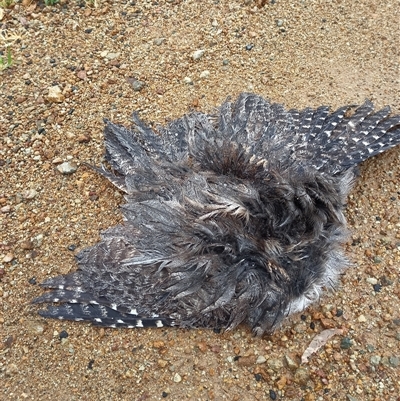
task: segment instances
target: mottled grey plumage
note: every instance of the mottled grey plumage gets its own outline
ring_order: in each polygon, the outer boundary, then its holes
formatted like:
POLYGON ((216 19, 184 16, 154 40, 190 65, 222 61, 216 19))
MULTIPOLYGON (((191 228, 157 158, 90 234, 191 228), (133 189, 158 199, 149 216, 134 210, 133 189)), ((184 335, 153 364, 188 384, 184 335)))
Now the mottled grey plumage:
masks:
POLYGON ((157 135, 134 115, 133 131, 106 121, 105 136, 106 158, 113 171, 102 168, 97 170, 125 193, 127 202, 122 208, 126 223, 103 232, 100 243, 80 252, 77 257, 79 269, 67 275, 48 279, 41 286, 52 289, 33 302, 59 303, 39 312, 46 317, 89 321, 97 325, 117 327, 143 327, 167 325, 231 329, 242 323, 248 324, 257 335, 272 331, 286 315, 302 310, 318 298, 323 287, 333 287, 347 263, 340 246, 347 236, 343 208, 354 178, 357 164, 400 143, 400 116, 390 117, 389 106, 375 113, 371 102, 367 101, 355 110, 349 106, 330 113, 328 107, 286 111, 281 104, 271 104, 259 96, 243 93, 234 104, 227 100, 215 115, 192 113, 172 122, 157 135))

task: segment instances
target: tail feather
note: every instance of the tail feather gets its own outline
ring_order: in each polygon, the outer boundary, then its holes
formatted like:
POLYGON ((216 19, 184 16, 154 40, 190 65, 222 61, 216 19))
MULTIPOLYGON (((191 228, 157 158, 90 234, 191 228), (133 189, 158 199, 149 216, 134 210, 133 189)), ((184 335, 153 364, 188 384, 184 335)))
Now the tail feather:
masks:
MULTIPOLYGON (((390 107, 386 106, 380 110, 370 116, 364 120, 360 126, 359 133, 365 135, 369 135, 374 138, 374 131, 380 123, 380 130, 385 125, 387 117, 390 115, 390 107)), ((383 131, 382 134, 386 133, 386 131, 383 131)))
POLYGON ((80 271, 76 271, 71 273, 50 278, 41 283, 41 287, 52 289, 69 290, 73 289, 77 291, 81 288, 84 279, 80 271))
POLYGON ((86 292, 80 291, 79 289, 71 290, 56 289, 52 291, 47 292, 36 298, 31 302, 36 303, 48 303, 67 302, 75 304, 79 303, 96 304, 100 303, 95 299, 93 295, 86 292))
POLYGON ((397 117, 388 118, 384 120, 380 120, 372 131, 367 132, 362 139, 355 143, 348 151, 343 160, 343 165, 347 165, 351 166, 356 165, 397 145, 400 144, 400 116, 395 116, 397 117))
POLYGON ((311 126, 309 130, 309 140, 312 141, 316 138, 318 137, 321 132, 321 130, 329 114, 329 107, 325 106, 321 106, 323 107, 320 107, 314 112, 313 119, 311 126))
POLYGON ((320 133, 316 138, 316 142, 322 147, 330 142, 336 138, 338 134, 342 132, 344 122, 344 118, 351 106, 345 106, 338 109, 328 116, 325 121, 320 133))
POLYGON ((300 134, 299 143, 294 152, 301 158, 310 160, 318 170, 338 171, 350 168, 400 143, 400 116, 389 117, 391 108, 387 106, 375 113, 373 105, 370 101, 366 100, 364 104, 358 107, 350 117, 345 117, 351 106, 343 107, 331 114, 327 115, 327 109, 323 107, 314 111, 310 109, 303 110, 300 114, 300 125, 298 129, 300 134))
POLYGON ((88 321, 97 326, 120 328, 145 328, 154 327, 173 326, 174 322, 172 318, 158 317, 142 317, 136 314, 122 313, 105 306, 92 304, 76 304, 68 302, 58 306, 49 306, 45 309, 38 312, 42 317, 64 320, 88 321))
POLYGON ((363 104, 358 107, 357 108, 354 113, 349 119, 347 125, 347 131, 351 131, 356 132, 364 120, 373 113, 374 109, 372 102, 367 99, 363 104))

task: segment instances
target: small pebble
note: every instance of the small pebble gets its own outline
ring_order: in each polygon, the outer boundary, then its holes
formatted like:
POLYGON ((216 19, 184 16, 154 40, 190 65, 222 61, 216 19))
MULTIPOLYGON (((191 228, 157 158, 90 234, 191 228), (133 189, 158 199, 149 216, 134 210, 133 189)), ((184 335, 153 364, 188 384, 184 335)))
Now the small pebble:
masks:
POLYGON ((188 84, 192 84, 193 82, 191 78, 189 77, 185 77, 183 80, 184 83, 188 84))
POLYGON ((133 80, 131 83, 133 90, 137 92, 142 90, 144 88, 145 84, 145 82, 138 80, 133 80))
POLYGON ((289 369, 294 370, 298 368, 299 366, 297 362, 296 362, 294 358, 293 358, 289 355, 285 355, 285 361, 289 369))
POLYGON ((398 368, 400 364, 400 357, 396 356, 390 356, 389 358, 389 362, 390 366, 398 368))
POLYGON ((366 317, 364 315, 360 315, 358 318, 358 322, 363 323, 367 321, 366 317))
POLYGON ((17 104, 20 104, 26 101, 27 99, 27 97, 25 96, 17 96, 15 100, 17 104))
POLYGON ((281 359, 276 358, 272 358, 267 361, 267 364, 269 368, 276 372, 280 371, 283 367, 283 363, 281 359))
POLYGON ((368 343, 366 347, 368 352, 372 352, 376 349, 375 348, 373 345, 369 344, 368 343))
POLYGON ((43 234, 38 234, 35 238, 36 241, 38 246, 41 246, 43 241, 43 234))
POLYGON ((241 366, 253 366, 256 361, 256 359, 254 355, 244 356, 241 357, 237 355, 238 359, 238 365, 241 366))
POLYGON ((173 381, 177 383, 181 382, 182 380, 181 376, 177 373, 176 372, 173 378, 173 381))
POLYGON ((22 241, 20 245, 23 250, 32 250, 34 246, 33 242, 29 240, 26 240, 22 241))
POLYGON ((380 364, 381 362, 381 365, 388 367, 389 365, 389 358, 387 356, 383 356, 381 359, 380 364))
POLYGON ((87 78, 87 74, 85 70, 82 70, 78 71, 76 75, 77 75, 78 78, 82 80, 86 80, 87 78))
POLYGON ((47 100, 52 103, 62 103, 64 100, 65 99, 61 89, 59 86, 52 86, 48 88, 48 91, 47 100))
POLYGON ((12 261, 13 259, 14 261, 14 257, 13 253, 9 252, 11 253, 8 253, 4 256, 2 261, 5 263, 8 263, 12 261))
POLYGON ((351 347, 353 344, 351 339, 347 337, 343 337, 341 341, 340 346, 341 349, 347 349, 351 348, 351 347))
POLYGON ((85 133, 84 133, 80 135, 79 135, 77 139, 78 142, 81 143, 88 143, 91 139, 89 135, 85 133))
POLYGON ((310 377, 310 375, 307 369, 300 367, 296 370, 296 371, 294 375, 294 381, 299 384, 302 385, 306 385, 310 377))
POLYGON ((204 54, 205 52, 205 50, 195 50, 197 51, 193 52, 192 56, 193 60, 197 60, 201 58, 204 54))
POLYGON ((59 164, 63 162, 62 158, 58 157, 57 157, 53 159, 52 163, 55 164, 59 164))
POLYGON ((380 284, 383 286, 389 286, 393 284, 393 280, 391 280, 385 276, 382 276, 380 279, 380 284))
POLYGON ((383 287, 379 284, 375 284, 374 286, 373 284, 373 288, 375 292, 380 292, 382 288, 383 287))
POLYGON ((76 163, 74 162, 65 162, 57 166, 57 170, 62 174, 66 175, 75 173, 76 172, 78 167, 76 163))
POLYGON ((154 39, 153 43, 158 46, 160 46, 165 40, 165 38, 157 38, 155 39, 154 39))
POLYGON ((247 51, 249 51, 253 49, 254 45, 253 43, 249 43, 251 44, 247 44, 245 47, 247 51))
MULTIPOLYGON (((109 54, 108 51, 105 57, 110 60, 113 60, 119 57, 120 55, 120 53, 119 52, 115 53, 110 52, 109 54)), ((103 52, 102 53, 103 55, 103 52)))
POLYGON ((269 391, 269 396, 271 400, 275 400, 277 399, 277 395, 275 391, 271 389, 269 391))
POLYGON ((337 309, 336 313, 336 317, 341 317, 343 314, 343 310, 339 309, 337 309))
POLYGON ((23 192, 22 196, 26 199, 32 199, 37 195, 37 191, 35 189, 31 188, 23 192))
POLYGON ((160 368, 164 368, 168 365, 168 361, 161 359, 160 358, 157 362, 158 366, 162 367, 160 368))
POLYGON ((266 362, 266 358, 263 356, 261 355, 257 357, 256 363, 258 364, 262 364, 266 362))
POLYGON ((279 19, 277 21, 276 19, 276 24, 278 27, 282 27, 283 25, 283 20, 279 19))
POLYGON ((200 74, 200 78, 204 79, 209 78, 210 74, 211 73, 207 70, 203 71, 200 74))
POLYGON ((374 285, 375 285, 379 282, 378 281, 376 278, 372 277, 368 277, 366 280, 369 284, 374 285))
POLYGON ((7 348, 11 348, 13 345, 15 341, 15 337, 13 336, 8 336, 4 341, 3 343, 6 349, 7 348))
POLYGON ((43 334, 44 330, 44 326, 43 325, 32 320, 32 321, 27 322, 27 324, 26 326, 29 332, 33 335, 39 335, 43 334))
POLYGON ((255 380, 258 382, 260 382, 262 379, 262 375, 257 373, 257 374, 254 375, 255 380))
POLYGON ((68 338, 68 332, 65 330, 61 331, 59 334, 59 338, 60 340, 68 338))
POLYGON ((9 213, 11 210, 11 206, 9 205, 5 205, 7 206, 4 206, 0 209, 1 213, 9 213))
POLYGON ((380 364, 381 360, 381 356, 377 355, 373 355, 372 357, 371 355, 370 361, 371 365, 375 365, 376 366, 380 364))

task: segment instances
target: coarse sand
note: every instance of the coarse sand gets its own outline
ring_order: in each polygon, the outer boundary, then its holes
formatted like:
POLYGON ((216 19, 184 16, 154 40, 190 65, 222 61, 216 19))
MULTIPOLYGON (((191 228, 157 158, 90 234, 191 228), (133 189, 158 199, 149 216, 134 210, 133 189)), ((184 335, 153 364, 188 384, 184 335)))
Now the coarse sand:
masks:
POLYGON ((380 108, 389 103, 394 113, 400 113, 399 29, 400 11, 399 1, 285 0, 260 1, 218 0, 147 1, 63 0, 53 6, 24 0, 0 10, 0 46, 4 69, 0 74, 0 400, 283 400, 399 401, 400 386, 400 146, 361 165, 360 178, 349 199, 347 215, 351 232, 345 250, 353 265, 343 276, 336 292, 324 295, 320 303, 287 320, 274 335, 255 339, 246 327, 220 334, 211 331, 173 329, 124 330, 97 328, 86 324, 41 319, 29 301, 42 292, 37 284, 49 277, 76 269, 74 254, 99 240, 99 232, 122 221, 118 207, 123 201, 123 195, 82 163, 100 164, 103 157, 103 117, 129 126, 132 110, 155 127, 195 109, 210 112, 229 96, 236 97, 241 91, 251 91, 291 108, 360 104, 368 97, 380 108), (299 359, 315 335, 328 328, 339 328, 342 334, 333 337, 304 364, 299 359), (65 161, 75 172, 66 176, 57 170, 65 161), (7 67, 7 45, 12 65, 7 67))

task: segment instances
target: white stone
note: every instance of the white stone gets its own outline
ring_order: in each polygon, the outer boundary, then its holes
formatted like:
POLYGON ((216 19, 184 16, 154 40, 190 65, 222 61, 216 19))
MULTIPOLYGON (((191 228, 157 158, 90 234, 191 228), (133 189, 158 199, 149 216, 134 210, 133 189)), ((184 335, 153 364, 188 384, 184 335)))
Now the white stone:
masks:
POLYGON ((72 162, 65 162, 57 166, 57 170, 61 173, 66 175, 69 174, 75 173, 78 167, 76 163, 72 162))
POLYGON ((49 102, 57 103, 60 103, 64 101, 64 99, 65 99, 60 87, 58 86, 52 86, 48 88, 48 92, 47 99, 49 102))
POLYGON ((177 373, 176 372, 173 378, 173 381, 177 383, 181 382, 182 380, 181 376, 177 373))
POLYGON ((364 315, 360 315, 358 318, 358 322, 363 323, 367 321, 366 317, 364 315))
POLYGON ((262 364, 266 362, 266 358, 263 356, 261 355, 257 357, 256 363, 258 364, 262 364))
POLYGON ((211 73, 207 70, 203 71, 200 74, 200 78, 205 79, 209 78, 210 74, 211 73))
POLYGON ((206 50, 196 50, 197 51, 193 52, 193 55, 192 56, 193 60, 197 60, 201 58, 204 55, 205 51, 206 50))

